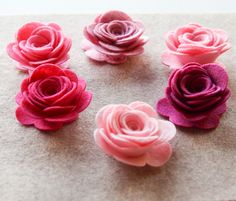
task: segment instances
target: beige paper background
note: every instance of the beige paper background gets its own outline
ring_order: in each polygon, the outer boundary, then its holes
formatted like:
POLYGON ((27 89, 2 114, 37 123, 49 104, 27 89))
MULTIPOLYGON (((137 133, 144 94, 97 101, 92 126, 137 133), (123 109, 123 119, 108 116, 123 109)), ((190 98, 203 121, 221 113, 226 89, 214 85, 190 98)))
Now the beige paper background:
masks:
POLYGON ((150 41, 145 47, 145 53, 141 56, 130 59, 127 63, 119 66, 111 66, 107 64, 99 65, 92 62, 87 59, 80 48, 83 27, 93 21, 94 15, 15 16, 0 17, 0 201, 52 201, 56 200, 65 201, 121 201, 125 200, 134 201, 155 201, 159 200, 168 201, 176 200, 181 201, 216 201, 236 199, 236 87, 236 28, 236 14, 206 15, 157 15, 133 15, 134 18, 142 20, 146 28, 145 34, 150 37, 150 41), (169 71, 160 61, 160 54, 165 49, 164 38, 165 33, 189 22, 198 22, 206 26, 225 29, 229 33, 232 49, 224 54, 219 61, 225 64, 230 78, 230 86, 232 90, 232 96, 228 103, 229 108, 222 118, 220 126, 216 129, 211 131, 205 131, 194 129, 177 129, 177 137, 171 142, 175 151, 170 161, 164 166, 160 168, 153 168, 149 167, 137 168, 124 165, 105 155, 95 144, 93 140, 93 131, 95 127, 94 117, 99 108, 110 103, 129 103, 137 100, 144 101, 154 106, 157 99, 163 96, 168 77, 169 71), (83 112, 78 120, 56 132, 45 134, 32 127, 28 128, 20 125, 16 120, 14 113, 16 106, 14 98, 19 89, 21 81, 26 75, 17 71, 13 62, 7 55, 5 49, 8 42, 13 41, 16 30, 27 21, 40 21, 45 22, 52 21, 61 25, 65 33, 73 39, 73 45, 70 53, 71 57, 71 68, 87 80, 88 89, 93 91, 94 95, 93 100, 89 108, 83 112))

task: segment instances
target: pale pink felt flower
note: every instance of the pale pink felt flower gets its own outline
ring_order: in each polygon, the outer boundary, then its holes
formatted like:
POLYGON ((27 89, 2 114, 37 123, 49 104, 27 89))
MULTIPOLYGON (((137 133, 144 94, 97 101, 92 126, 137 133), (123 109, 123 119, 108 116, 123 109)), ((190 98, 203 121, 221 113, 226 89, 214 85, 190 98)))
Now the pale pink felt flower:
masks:
POLYGON ((16 41, 8 44, 7 49, 9 56, 13 59, 19 63, 17 67, 21 70, 25 72, 31 72, 37 67, 42 64, 49 63, 53 64, 60 65, 60 67, 68 67, 66 63, 69 58, 68 53, 71 47, 71 39, 65 36, 62 31, 59 25, 52 23, 48 23, 46 24, 38 22, 29 22, 22 26, 18 31, 16 35, 16 41))
POLYGON ((123 12, 114 10, 105 13, 98 16, 93 23, 89 25, 84 28, 84 34, 85 38, 82 42, 82 48, 87 56, 91 59, 101 62, 106 62, 112 64, 119 64, 124 63, 127 59, 127 57, 142 54, 144 50, 143 46, 148 40, 148 38, 142 35, 144 31, 144 28, 141 22, 137 22, 132 20, 130 16, 123 12))
POLYGON ((201 64, 210 63, 214 62, 221 54, 230 49, 230 45, 228 42, 228 37, 226 32, 222 30, 218 29, 213 29, 204 27, 198 24, 188 24, 168 33, 166 39, 167 50, 163 53, 161 57, 163 63, 173 69, 180 68, 187 63, 192 62, 196 62, 201 64))
POLYGON ((128 105, 121 104, 113 105, 115 104, 108 105, 99 110, 96 116, 97 129, 94 132, 95 143, 107 154, 112 156, 117 160, 126 164, 136 166, 143 166, 147 164, 151 166, 163 166, 170 158, 172 153, 172 149, 169 141, 176 135, 176 128, 171 122, 158 119, 155 110, 149 105, 143 102, 134 102, 128 105))

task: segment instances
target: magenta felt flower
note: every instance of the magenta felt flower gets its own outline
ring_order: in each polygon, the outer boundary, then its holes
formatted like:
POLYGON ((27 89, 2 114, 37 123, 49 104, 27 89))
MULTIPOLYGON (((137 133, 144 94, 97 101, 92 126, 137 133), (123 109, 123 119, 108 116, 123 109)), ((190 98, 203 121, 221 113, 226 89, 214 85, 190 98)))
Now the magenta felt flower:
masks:
POLYGON ((18 62, 18 68, 25 72, 30 72, 38 66, 43 64, 48 63, 56 64, 61 66, 65 66, 65 62, 69 59, 68 52, 71 47, 71 39, 65 36, 62 32, 60 26, 54 23, 50 23, 46 24, 38 22, 31 22, 22 26, 18 31, 16 35, 16 41, 11 43, 7 47, 7 52, 11 58, 18 62))
POLYGON ((189 24, 178 28, 174 31, 168 32, 166 40, 167 50, 163 53, 162 58, 162 62, 168 66, 173 69, 181 68, 185 64, 191 62, 196 62, 201 64, 210 63, 214 62, 217 58, 219 56, 230 48, 228 41, 228 37, 225 31, 218 29, 213 29, 204 27, 198 24, 189 24))
POLYGON ((16 101, 19 106, 16 111, 16 117, 19 122, 24 125, 34 125, 37 129, 48 131, 52 130, 56 130, 60 128, 66 123, 70 123, 78 118, 78 114, 87 108, 90 103, 92 96, 90 92, 86 91, 86 85, 85 81, 76 75, 73 71, 65 69, 65 71, 58 66, 51 64, 45 64, 36 68, 29 77, 23 80, 21 86, 21 90, 16 97, 16 101))
POLYGON ((144 50, 143 45, 147 42, 148 38, 142 35, 144 30, 142 23, 132 20, 127 14, 120 11, 110 11, 105 13, 98 16, 95 20, 95 22, 89 25, 84 28, 84 35, 86 38, 82 43, 82 48, 87 56, 92 59, 98 61, 106 62, 112 64, 120 64, 126 61, 128 56, 133 56, 141 54, 144 50))
POLYGON ((177 125, 185 127, 195 127, 199 128, 208 129, 214 128, 218 126, 220 117, 226 110, 226 102, 230 96, 230 92, 227 87, 228 81, 228 76, 224 69, 218 64, 214 63, 206 64, 202 65, 197 63, 187 63, 182 69, 178 69, 173 72, 169 78, 168 86, 166 89, 166 97, 158 101, 157 106, 157 111, 162 115, 169 118, 170 121, 177 125))
POLYGON ((128 105, 121 104, 113 105, 108 105, 99 110, 96 116, 96 122, 98 127, 94 133, 95 141, 102 150, 109 155, 113 156, 117 160, 126 164, 136 166, 143 166, 147 164, 151 166, 162 166, 168 161, 172 153, 172 148, 168 141, 174 137, 176 133, 175 127, 171 122, 157 119, 157 114, 151 106, 142 102, 134 102, 128 105))

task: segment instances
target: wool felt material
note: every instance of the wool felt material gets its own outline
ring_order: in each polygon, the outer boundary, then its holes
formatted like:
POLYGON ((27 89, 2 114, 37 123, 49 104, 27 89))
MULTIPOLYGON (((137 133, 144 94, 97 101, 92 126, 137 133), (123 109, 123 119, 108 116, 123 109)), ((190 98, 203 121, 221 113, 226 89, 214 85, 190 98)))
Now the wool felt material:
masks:
POLYGON ((106 153, 112 156, 119 161, 129 165, 138 166, 144 166, 147 164, 156 167, 164 165, 170 158, 172 153, 172 147, 168 142, 176 135, 176 129, 173 123, 158 119, 156 111, 151 106, 146 103, 138 101, 127 104, 109 104, 100 109, 96 115, 96 123, 98 128, 94 132, 94 139, 98 146, 106 153))
POLYGON ((7 51, 10 57, 16 61, 19 62, 18 67, 21 70, 25 72, 32 72, 36 67, 46 63, 57 64, 61 66, 66 66, 66 62, 69 58, 68 51, 70 50, 72 42, 70 38, 66 37, 63 33, 60 26, 55 23, 47 23, 47 24, 39 22, 29 22, 20 27, 16 34, 16 41, 9 43, 7 47, 7 51))
POLYGON ((226 72, 223 67, 218 64, 214 63, 204 64, 202 65, 198 63, 193 62, 187 64, 180 69, 175 70, 169 77, 168 83, 168 87, 165 89, 166 97, 158 101, 156 109, 162 115, 169 118, 171 121, 177 125, 185 127, 193 127, 205 129, 209 129, 216 128, 220 122, 220 118, 226 110, 226 102, 230 96, 230 91, 227 87, 228 83, 228 76, 226 72))
POLYGON ((144 31, 144 27, 142 23, 132 20, 129 15, 121 11, 114 10, 112 11, 104 12, 96 17, 93 23, 86 26, 83 31, 85 38, 82 42, 81 46, 87 56, 91 59, 101 62, 106 62, 112 64, 120 64, 126 62, 129 56, 134 56, 142 54, 144 51, 143 45, 148 41, 148 37, 142 35, 144 31))
POLYGON ((236 33, 235 26, 236 14, 214 15, 143 15, 131 15, 133 19, 142 21, 146 28, 145 35, 149 36, 150 40, 145 46, 144 54, 127 60, 124 64, 115 66, 91 62, 80 48, 80 43, 84 37, 82 33, 83 27, 92 22, 97 15, 9 16, 0 16, 0 70, 1 74, 0 85, 0 200, 9 201, 52 201, 56 200, 65 201, 89 201, 112 200, 117 201, 130 200, 155 201, 160 200, 164 201, 231 200, 236 198, 236 137, 235 133, 236 127, 235 121, 236 117, 236 70, 235 66, 236 56, 236 33), (93 137, 93 132, 96 127, 94 120, 97 111, 106 104, 128 104, 137 100, 145 102, 154 107, 156 100, 164 97, 164 89, 166 88, 170 69, 161 63, 160 55, 165 49, 164 33, 191 22, 197 22, 205 26, 224 29, 229 35, 232 49, 224 53, 218 61, 225 64, 229 77, 229 85, 232 95, 227 104, 229 109, 222 116, 220 125, 214 130, 206 131, 195 129, 181 129, 177 127, 177 133, 174 139, 170 142, 173 148, 173 154, 168 163, 159 168, 146 167, 142 168, 128 166, 119 162, 104 154, 95 143, 93 137), (15 69, 15 64, 6 53, 6 47, 8 43, 14 40, 14 35, 18 27, 30 21, 54 22, 60 25, 66 35, 72 38, 73 43, 70 53, 71 68, 81 77, 87 81, 87 89, 93 92, 93 100, 88 108, 80 114, 79 119, 55 132, 44 134, 33 127, 29 128, 21 125, 15 118, 15 110, 17 106, 15 102, 15 96, 20 89, 20 84, 27 75, 15 69))
POLYGON ((202 64, 211 63, 215 61, 220 55, 230 49, 230 45, 228 42, 228 37, 227 33, 223 30, 219 29, 213 29, 202 26, 198 24, 188 24, 183 26, 179 27, 174 31, 169 32, 166 37, 166 44, 167 48, 162 55, 162 62, 171 68, 174 69, 180 68, 187 63, 192 62, 196 62, 202 64))

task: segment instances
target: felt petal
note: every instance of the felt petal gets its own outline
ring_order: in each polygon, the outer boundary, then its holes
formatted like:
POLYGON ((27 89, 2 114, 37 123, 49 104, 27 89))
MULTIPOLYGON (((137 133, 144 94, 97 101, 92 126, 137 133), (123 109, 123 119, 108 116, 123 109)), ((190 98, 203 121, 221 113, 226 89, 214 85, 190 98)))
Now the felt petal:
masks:
MULTIPOLYGON (((66 69, 65 68, 64 72, 67 77, 73 82, 77 82, 76 83, 80 80, 78 80, 78 77, 73 71, 66 69)), ((86 85, 85 81, 81 79, 80 82, 81 84, 82 82, 84 86, 84 83, 86 85)))
POLYGON ((135 102, 131 102, 133 103, 129 104, 130 107, 136 110, 142 111, 150 116, 150 117, 157 118, 157 114, 155 110, 149 105, 143 102, 137 101, 135 102))
POLYGON ((48 117, 44 118, 44 120, 48 122, 53 122, 51 123, 55 122, 68 123, 69 123, 77 119, 78 117, 78 112, 71 112, 71 113, 64 115, 56 115, 58 116, 48 117))
POLYGON ((30 82, 33 82, 39 79, 44 79, 50 76, 65 76, 65 74, 63 70, 59 67, 53 64, 45 64, 43 65, 42 65, 36 68, 32 73, 30 77, 30 82))
POLYGON ((228 76, 224 68, 223 69, 220 65, 212 63, 211 64, 207 64, 203 65, 203 68, 206 69, 209 75, 213 81, 216 85, 222 88, 223 91, 227 86, 228 82, 228 76))
POLYGON ((99 52, 94 49, 89 49, 85 51, 85 55, 89 57, 90 59, 98 61, 106 61, 106 56, 103 54, 99 52))
POLYGON ((77 108, 78 108, 77 112, 79 112, 79 113, 85 110, 89 105, 92 99, 92 93, 87 91, 85 92, 83 92, 83 93, 80 97, 77 104, 77 108))
POLYGON ((128 157, 121 154, 117 152, 113 149, 111 147, 104 139, 100 133, 98 129, 94 131, 94 138, 97 145, 107 154, 114 157, 117 160, 123 163, 130 165, 139 166, 143 166, 145 165, 145 161, 146 159, 145 155, 142 155, 134 157, 128 157))
POLYGON ((81 43, 81 46, 82 50, 86 51, 87 50, 91 49, 93 46, 93 44, 88 40, 87 39, 83 39, 81 43))
POLYGON ((188 127, 193 127, 194 124, 184 117, 184 115, 179 112, 172 106, 167 98, 162 98, 164 99, 159 100, 157 104, 157 112, 162 115, 168 118, 173 123, 179 126, 188 127))
POLYGON ((54 131, 60 129, 63 125, 63 123, 59 122, 48 122, 41 119, 40 121, 40 119, 34 122, 34 126, 38 129, 44 131, 54 131))
POLYGON ((156 146, 154 145, 149 151, 147 154, 146 159, 146 163, 150 165, 151 166, 158 167, 164 165, 170 158, 172 153, 172 149, 170 144, 168 143, 161 143, 163 144, 159 144, 156 146))
POLYGON ((110 22, 114 20, 122 20, 120 21, 124 20, 131 21, 132 19, 125 13, 121 11, 116 10, 113 10, 109 11, 99 16, 99 18, 95 21, 98 21, 100 23, 106 23, 110 22))
POLYGON ((18 107, 16 110, 16 117, 19 122, 24 125, 33 125, 35 121, 35 118, 31 116, 26 112, 25 111, 22 107, 18 107))
POLYGON ((173 55, 168 52, 164 52, 161 56, 161 59, 162 63, 168 66, 172 69, 177 69, 182 67, 183 65, 180 60, 179 61, 177 57, 173 55))
POLYGON ((127 61, 127 57, 125 56, 106 56, 106 60, 104 60, 108 63, 116 65, 117 64, 122 64, 126 62, 127 61))
POLYGON ((21 27, 18 31, 17 36, 17 41, 27 40, 33 31, 38 27, 43 25, 42 23, 36 22, 29 22, 31 23, 27 23, 21 27))
POLYGON ((219 116, 217 115, 209 115, 207 118, 201 121, 194 124, 195 127, 205 129, 212 129, 217 127, 219 123, 219 116))
POLYGON ((164 142, 164 141, 166 142, 172 139, 176 134, 176 129, 173 123, 172 123, 168 121, 162 120, 158 120, 159 128, 160 132, 159 136, 161 137, 157 140, 164 142))
POLYGON ((16 95, 15 99, 17 104, 20 105, 23 99, 23 96, 21 92, 20 92, 16 95))

